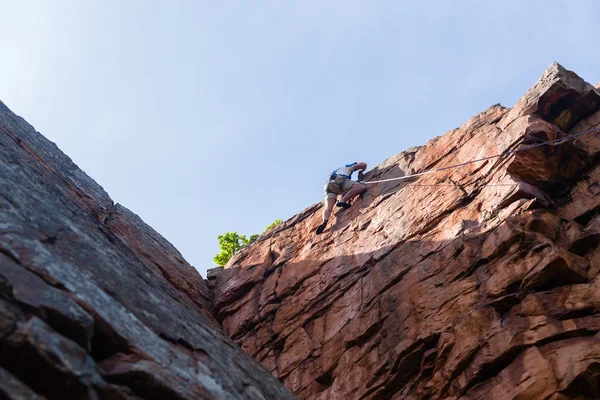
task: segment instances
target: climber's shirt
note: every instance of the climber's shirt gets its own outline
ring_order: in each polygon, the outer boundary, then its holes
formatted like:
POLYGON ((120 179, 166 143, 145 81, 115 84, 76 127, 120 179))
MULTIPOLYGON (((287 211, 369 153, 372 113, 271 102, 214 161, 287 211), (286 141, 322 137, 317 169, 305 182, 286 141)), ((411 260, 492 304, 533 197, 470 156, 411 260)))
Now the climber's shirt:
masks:
POLYGON ((332 176, 334 179, 338 176, 341 176, 347 179, 351 179, 351 176, 354 171, 353 167, 357 164, 355 161, 354 163, 345 165, 340 167, 333 171, 330 177, 330 180, 332 176))

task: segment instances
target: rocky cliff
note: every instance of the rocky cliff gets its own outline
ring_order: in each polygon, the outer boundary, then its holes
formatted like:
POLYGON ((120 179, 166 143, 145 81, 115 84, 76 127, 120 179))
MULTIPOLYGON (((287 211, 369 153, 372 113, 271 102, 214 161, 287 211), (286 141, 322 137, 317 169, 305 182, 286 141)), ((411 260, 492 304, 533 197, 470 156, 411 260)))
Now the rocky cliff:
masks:
MULTIPOLYGON (((313 205, 263 236, 232 259, 225 269, 213 269, 205 282, 172 245, 128 209, 113 203, 104 190, 77 167, 58 148, 0 103, 0 399, 293 399, 276 377, 302 399, 575 399, 600 398, 600 134, 596 133, 416 178, 377 183, 348 210, 337 212, 322 236, 313 233, 320 220, 321 203, 313 205)), ((511 110, 496 104, 444 136, 390 158, 367 174, 366 181, 389 179, 466 162, 600 127, 600 91, 555 63, 511 110)))
MULTIPOLYGON (((313 205, 257 240, 254 244, 237 254, 224 269, 211 270, 207 279, 214 294, 213 314, 229 336, 302 399, 567 399, 600 398, 600 133, 592 133, 570 140, 416 178, 376 184, 348 210, 337 212, 322 236, 313 233, 320 220, 321 204, 313 205)), ((387 179, 457 164, 600 127, 600 92, 573 73, 554 63, 511 110, 496 104, 472 118, 462 126, 418 148, 409 149, 385 161, 366 175, 366 181, 387 179)))
POLYGON ((229 339, 209 312, 212 305, 212 296, 204 280, 182 257, 176 249, 132 212, 113 202, 101 187, 86 175, 54 145, 0 103, 0 399, 251 399, 290 399, 294 397, 277 380, 229 339))

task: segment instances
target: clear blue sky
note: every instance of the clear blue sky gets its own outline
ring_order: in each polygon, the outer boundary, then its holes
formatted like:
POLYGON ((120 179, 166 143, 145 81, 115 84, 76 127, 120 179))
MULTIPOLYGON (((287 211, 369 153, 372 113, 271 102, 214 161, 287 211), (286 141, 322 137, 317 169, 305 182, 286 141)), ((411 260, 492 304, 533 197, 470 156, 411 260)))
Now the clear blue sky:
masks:
POLYGON ((322 186, 329 172, 340 164, 362 160, 374 166, 393 154, 447 132, 496 102, 510 107, 534 83, 549 64, 556 60, 594 84, 600 79, 599 24, 600 2, 594 1, 380 1, 135 1, 131 0, 15 1, 0 0, 0 99, 58 146, 105 188, 114 200, 128 207, 172 242, 204 276, 218 250, 217 235, 225 232, 260 233, 273 219, 286 219, 322 198, 322 186))

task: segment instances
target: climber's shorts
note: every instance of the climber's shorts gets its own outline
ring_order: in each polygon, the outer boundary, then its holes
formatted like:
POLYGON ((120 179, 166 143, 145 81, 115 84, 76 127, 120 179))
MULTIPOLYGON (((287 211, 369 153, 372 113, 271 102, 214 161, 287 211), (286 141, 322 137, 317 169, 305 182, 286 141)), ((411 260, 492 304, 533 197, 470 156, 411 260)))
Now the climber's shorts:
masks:
POLYGON ((347 192, 351 189, 355 182, 351 180, 346 178, 339 177, 334 180, 327 181, 324 187, 325 199, 333 198, 337 198, 338 195, 343 194, 347 192))

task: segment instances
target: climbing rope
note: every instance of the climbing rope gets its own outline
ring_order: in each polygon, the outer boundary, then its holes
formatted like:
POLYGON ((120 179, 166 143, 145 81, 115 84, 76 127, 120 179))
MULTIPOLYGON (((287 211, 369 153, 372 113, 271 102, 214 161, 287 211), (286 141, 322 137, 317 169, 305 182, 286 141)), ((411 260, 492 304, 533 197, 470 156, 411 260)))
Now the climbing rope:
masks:
POLYGON ((565 137, 544 142, 518 149, 503 152, 503 153, 486 157, 466 162, 449 166, 413 174, 406 175, 401 177, 365 182, 361 182, 365 184, 370 184, 386 182, 407 179, 414 177, 421 176, 437 172, 448 170, 483 161, 521 152, 546 145, 565 141, 587 134, 600 131, 600 127, 571 135, 565 137))

